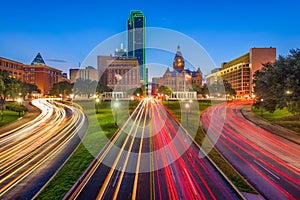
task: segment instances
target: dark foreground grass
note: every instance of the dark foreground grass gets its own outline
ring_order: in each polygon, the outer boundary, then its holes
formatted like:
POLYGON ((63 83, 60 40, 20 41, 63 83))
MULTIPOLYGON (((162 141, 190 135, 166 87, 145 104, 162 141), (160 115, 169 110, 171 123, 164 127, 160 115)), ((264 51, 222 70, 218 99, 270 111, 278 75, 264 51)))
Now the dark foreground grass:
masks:
MULTIPOLYGON (((182 109, 185 103, 181 103, 180 107, 180 102, 176 101, 171 101, 168 103, 164 102, 165 105, 183 125, 191 135, 194 139, 197 144, 203 148, 204 152, 208 153, 208 155, 213 161, 222 171, 232 183, 236 186, 239 191, 257 194, 257 190, 256 192, 236 171, 219 153, 216 149, 212 147, 212 144, 207 142, 203 146, 205 138, 205 134, 200 126, 196 127, 186 126, 185 116, 186 114, 184 109, 180 110, 182 109)), ((194 124, 199 122, 199 117, 203 111, 207 108, 211 106, 211 103, 204 101, 199 101, 198 105, 199 111, 189 112, 189 117, 188 122, 194 124)))
MULTIPOLYGON (((94 155, 97 155, 107 142, 114 134, 117 130, 114 119, 112 110, 112 103, 109 101, 104 101, 99 105, 97 117, 98 123, 90 123, 86 136, 82 142, 77 149, 58 173, 37 197, 37 199, 62 199, 63 197, 73 185, 92 161, 94 159, 94 155)), ((79 103, 80 104, 88 117, 91 118, 95 115, 95 110, 86 102, 79 103)), ((127 110, 122 110, 123 104, 128 104, 128 101, 120 102, 118 112, 119 112, 118 116, 119 120, 123 121, 126 116, 123 112, 127 110)), ((135 101, 130 103, 129 109, 134 109, 138 102, 135 101)))
POLYGON ((268 120, 273 123, 281 126, 294 131, 300 134, 300 114, 296 115, 294 115, 291 113, 285 108, 281 110, 275 110, 275 112, 273 113, 267 112, 265 111, 263 112, 259 109, 252 107, 252 111, 258 115, 259 115, 265 119, 268 120))
MULTIPOLYGON (((3 113, 3 120, 1 120, 1 110, 0 113, 0 127, 8 124, 18 119, 19 117, 19 116, 18 112, 8 110, 4 110, 3 113)), ((23 116, 23 113, 21 113, 21 116, 23 116)))

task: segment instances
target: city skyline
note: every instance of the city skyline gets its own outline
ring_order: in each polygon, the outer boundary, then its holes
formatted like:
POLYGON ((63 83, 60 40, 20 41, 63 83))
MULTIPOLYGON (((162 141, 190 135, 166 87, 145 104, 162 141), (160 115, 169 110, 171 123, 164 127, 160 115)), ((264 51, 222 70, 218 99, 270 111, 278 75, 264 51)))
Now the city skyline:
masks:
MULTIPOLYGON (((8 13, 9 9, 1 11, 6 17, 2 23, 3 30, 0 34, 1 56, 10 59, 29 64, 39 51, 44 57, 46 64, 68 73, 68 69, 77 67, 94 47, 109 37, 113 35, 126 30, 126 21, 131 10, 139 9, 146 15, 148 27, 159 27, 171 29, 181 32, 196 40, 205 49, 215 62, 216 66, 207 66, 212 68, 219 67, 222 62, 230 60, 254 47, 277 47, 277 55, 287 55, 292 48, 298 48, 300 44, 299 28, 300 23, 297 19, 297 8, 299 3, 295 1, 289 1, 283 6, 268 1, 260 2, 255 1, 245 7, 243 3, 236 1, 226 2, 200 3, 184 4, 178 0, 172 3, 162 2, 145 2, 141 6, 135 1, 113 7, 108 6, 100 12, 96 12, 101 2, 92 2, 88 4, 61 2, 59 4, 55 2, 42 4, 44 5, 21 2, 14 6, 14 15, 8 13), (75 11, 79 15, 72 15, 75 11)), ((172 65, 172 53, 163 64, 172 65)), ((13 7, 11 2, 3 2, 4 7, 13 7)), ((147 56, 147 62, 154 58, 147 56)), ((179 43, 174 45, 174 50, 179 43)), ((109 53, 113 53, 113 49, 109 53)))

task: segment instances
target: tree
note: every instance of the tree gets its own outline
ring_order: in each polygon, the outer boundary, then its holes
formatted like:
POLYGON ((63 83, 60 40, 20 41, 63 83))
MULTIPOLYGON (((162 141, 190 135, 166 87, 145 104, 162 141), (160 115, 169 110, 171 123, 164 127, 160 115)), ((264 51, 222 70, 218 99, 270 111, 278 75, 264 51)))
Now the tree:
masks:
POLYGON ((130 95, 139 96, 143 96, 143 89, 140 87, 136 88, 131 88, 126 91, 127 94, 130 95))
POLYGON ((254 77, 253 83, 255 84, 254 90, 257 97, 259 101, 254 105, 257 107, 263 108, 269 112, 273 112, 277 109, 282 109, 286 107, 291 113, 295 114, 300 113, 300 50, 299 49, 295 50, 291 50, 289 55, 285 57, 279 56, 278 60, 274 63, 265 63, 262 70, 255 72, 254 77))
POLYGON ((202 88, 202 94, 205 98, 208 94, 209 97, 210 94, 207 84, 205 83, 202 88))
POLYGON ((232 87, 230 83, 226 80, 223 80, 223 82, 226 94, 230 95, 231 96, 236 96, 236 92, 232 87))
POLYGON ((98 83, 96 90, 98 93, 111 92, 112 92, 112 89, 106 85, 101 83, 98 83))
POLYGON ((199 84, 193 84, 192 87, 193 91, 197 92, 197 94, 203 94, 203 91, 199 84))
POLYGON ((97 81, 92 81, 88 79, 76 79, 76 82, 74 84, 74 95, 87 95, 88 99, 91 95, 95 94, 97 85, 98 85, 97 81))
POLYGON ((203 91, 204 95, 220 96, 231 95, 229 96, 234 96, 236 95, 236 91, 232 88, 231 84, 226 80, 221 80, 221 79, 209 85, 206 85, 206 83, 203 87, 203 91))
POLYGON ((28 94, 31 95, 32 95, 33 92, 37 92, 40 93, 41 91, 37 86, 37 85, 29 83, 24 83, 23 81, 22 86, 22 90, 24 91, 24 95, 28 94))
POLYGON ((171 96, 172 92, 172 90, 168 87, 163 85, 158 88, 158 93, 163 94, 169 96, 171 96))
POLYGON ((2 113, 2 121, 3 119, 3 110, 5 109, 5 105, 7 97, 9 96, 13 98, 15 98, 21 91, 21 81, 16 79, 12 77, 11 72, 4 70, 0 70, 1 83, 0 84, 1 107, 2 113))
POLYGON ((50 91, 50 94, 54 96, 57 96, 64 95, 62 96, 69 95, 72 93, 73 88, 73 84, 66 81, 64 81, 54 84, 50 91))

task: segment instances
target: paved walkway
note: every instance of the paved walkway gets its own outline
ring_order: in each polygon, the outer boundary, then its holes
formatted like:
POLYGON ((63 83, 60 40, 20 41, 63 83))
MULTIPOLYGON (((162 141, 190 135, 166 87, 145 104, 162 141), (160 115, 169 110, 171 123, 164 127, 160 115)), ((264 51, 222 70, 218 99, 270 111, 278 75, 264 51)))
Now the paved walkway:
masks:
POLYGON ((33 106, 27 101, 26 100, 23 104, 28 110, 28 112, 22 117, 15 121, 4 126, 0 127, 0 134, 3 133, 4 133, 17 128, 22 125, 32 120, 37 117, 40 113, 40 110, 37 108, 33 106))
POLYGON ((259 126, 272 132, 282 137, 294 142, 298 144, 300 144, 300 134, 297 133, 291 130, 285 128, 278 125, 274 124, 271 122, 252 112, 251 110, 251 106, 250 105, 243 108, 242 109, 242 113, 246 118, 259 126))

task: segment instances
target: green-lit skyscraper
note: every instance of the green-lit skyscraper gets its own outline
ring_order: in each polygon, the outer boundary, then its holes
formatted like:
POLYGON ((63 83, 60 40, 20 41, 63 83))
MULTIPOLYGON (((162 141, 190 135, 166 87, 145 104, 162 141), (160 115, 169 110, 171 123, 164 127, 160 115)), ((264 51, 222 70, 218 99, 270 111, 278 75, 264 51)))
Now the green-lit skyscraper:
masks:
POLYGON ((144 16, 142 12, 137 10, 133 10, 130 14, 130 18, 128 19, 127 28, 127 45, 128 51, 127 56, 129 57, 133 57, 137 58, 140 66, 140 78, 142 86, 147 84, 146 75, 146 67, 145 63, 146 59, 145 55, 145 51, 146 29, 145 30, 146 21, 144 16))

